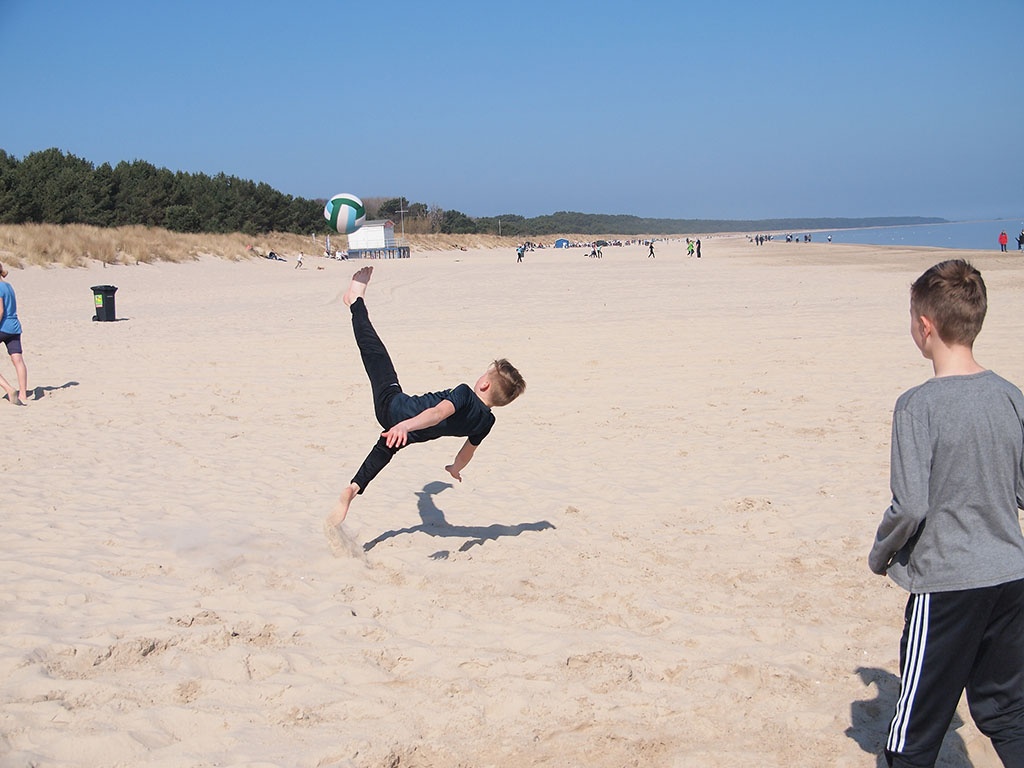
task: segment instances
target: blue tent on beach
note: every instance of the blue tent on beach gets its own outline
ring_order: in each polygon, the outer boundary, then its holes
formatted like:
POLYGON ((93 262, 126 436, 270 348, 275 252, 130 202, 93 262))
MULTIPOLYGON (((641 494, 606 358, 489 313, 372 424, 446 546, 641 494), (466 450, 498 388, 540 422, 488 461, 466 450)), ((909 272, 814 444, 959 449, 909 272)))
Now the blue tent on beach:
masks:
POLYGON ((569 248, 569 243, 568 239, 564 238, 559 238, 561 239, 556 240, 554 244, 554 248, 569 248))

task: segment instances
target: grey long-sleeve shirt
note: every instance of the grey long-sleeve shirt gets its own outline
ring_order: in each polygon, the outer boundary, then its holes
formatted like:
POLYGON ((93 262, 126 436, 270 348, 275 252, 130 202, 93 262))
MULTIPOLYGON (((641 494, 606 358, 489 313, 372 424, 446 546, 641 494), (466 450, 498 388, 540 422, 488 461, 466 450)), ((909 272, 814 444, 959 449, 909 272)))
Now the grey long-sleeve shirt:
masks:
POLYGON ((905 392, 897 401, 893 416, 891 466, 892 504, 882 517, 868 561, 873 572, 886 573, 900 586, 913 593, 950 591, 986 587, 1024 578, 1024 540, 1017 510, 1024 506, 1024 397, 1018 388, 989 370, 977 374, 934 378, 905 392))

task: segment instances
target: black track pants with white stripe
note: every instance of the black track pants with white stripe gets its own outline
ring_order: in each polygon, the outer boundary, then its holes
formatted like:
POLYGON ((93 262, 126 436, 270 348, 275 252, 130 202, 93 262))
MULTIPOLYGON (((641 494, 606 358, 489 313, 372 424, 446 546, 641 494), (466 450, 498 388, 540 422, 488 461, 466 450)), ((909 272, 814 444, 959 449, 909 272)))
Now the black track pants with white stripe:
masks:
POLYGON ((1024 580, 991 587, 964 591, 912 594, 908 600, 901 646, 901 689, 886 744, 886 758, 893 768, 924 768, 934 765, 945 734, 965 688, 972 717, 981 732, 989 737, 1006 768, 1024 768, 1024 580))

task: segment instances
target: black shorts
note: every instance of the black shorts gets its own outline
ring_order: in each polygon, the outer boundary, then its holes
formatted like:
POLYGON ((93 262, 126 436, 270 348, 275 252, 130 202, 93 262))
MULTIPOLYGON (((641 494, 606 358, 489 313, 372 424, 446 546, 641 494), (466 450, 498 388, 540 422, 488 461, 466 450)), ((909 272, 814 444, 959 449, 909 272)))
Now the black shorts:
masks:
POLYGON ((21 334, 11 334, 0 332, 0 341, 6 344, 8 353, 9 355, 18 354, 22 354, 21 334))

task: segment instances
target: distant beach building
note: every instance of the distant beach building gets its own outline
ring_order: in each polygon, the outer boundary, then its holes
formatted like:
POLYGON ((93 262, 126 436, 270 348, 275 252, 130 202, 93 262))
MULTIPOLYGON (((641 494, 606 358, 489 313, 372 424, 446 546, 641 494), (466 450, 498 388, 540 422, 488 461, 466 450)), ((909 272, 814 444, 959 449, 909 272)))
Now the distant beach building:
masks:
POLYGON ((554 244, 554 248, 566 248, 570 247, 569 240, 565 238, 561 238, 556 240, 554 244))
POLYGON ((397 243, 394 233, 394 223, 389 220, 367 221, 356 231, 348 235, 348 258, 353 259, 360 258, 375 259, 410 258, 410 249, 406 243, 397 243))

